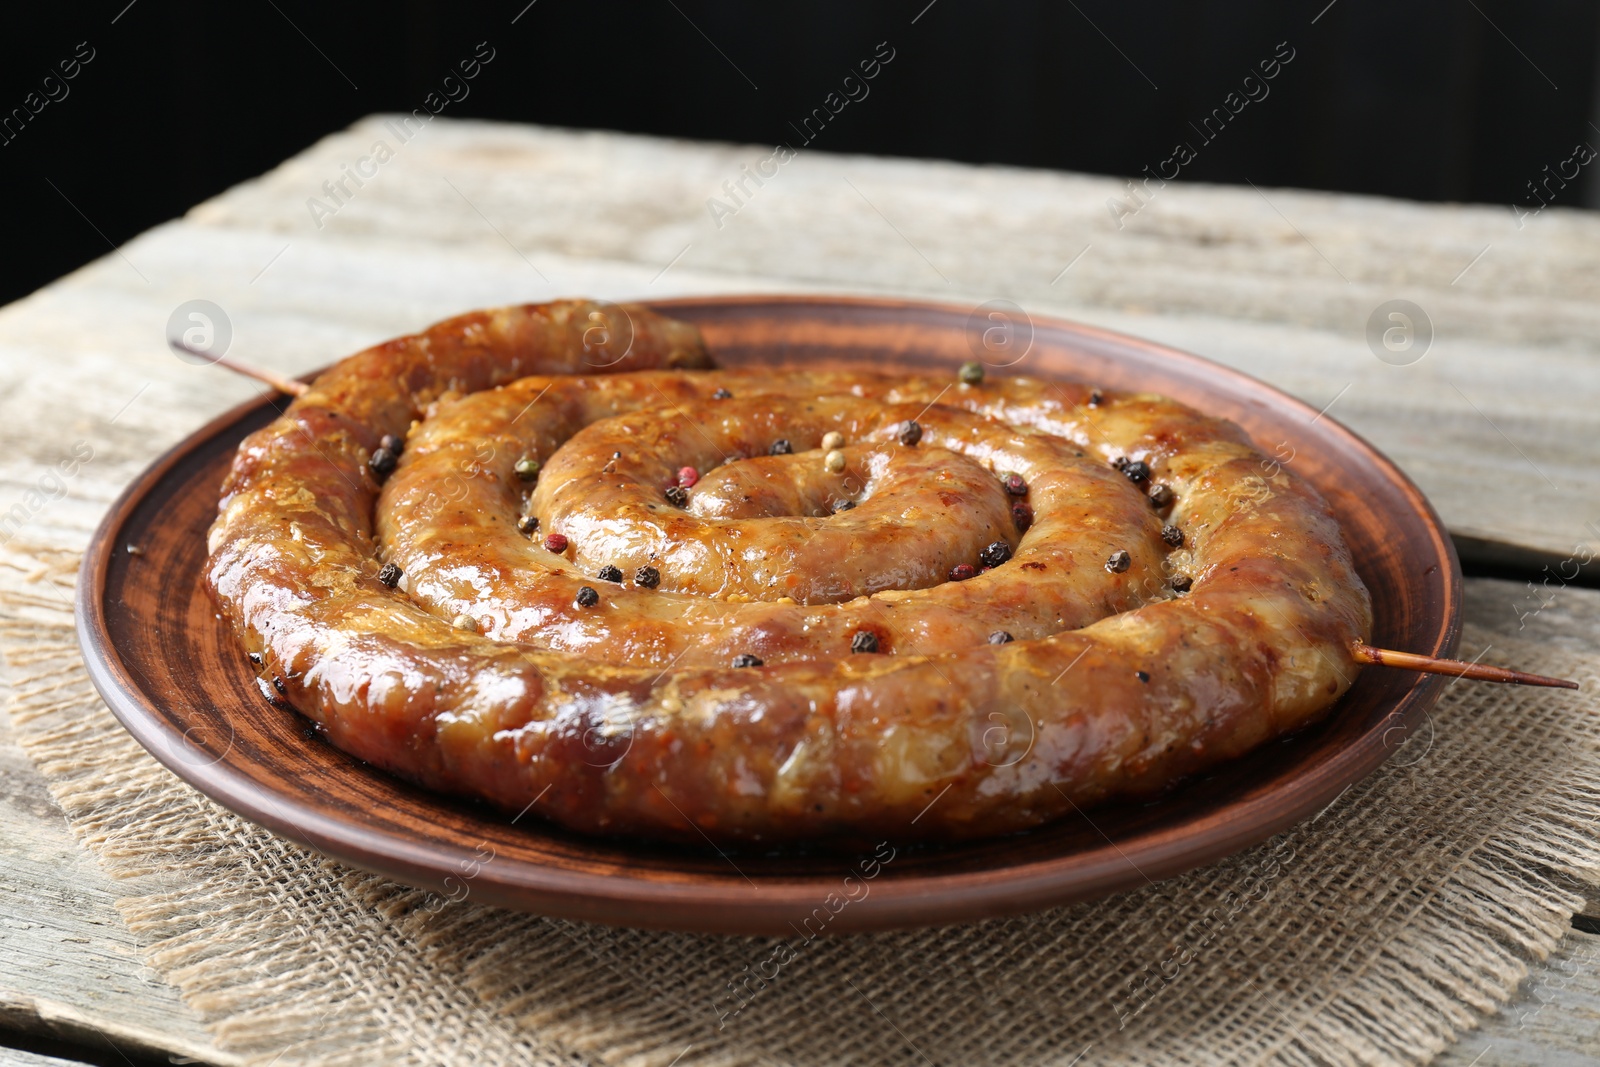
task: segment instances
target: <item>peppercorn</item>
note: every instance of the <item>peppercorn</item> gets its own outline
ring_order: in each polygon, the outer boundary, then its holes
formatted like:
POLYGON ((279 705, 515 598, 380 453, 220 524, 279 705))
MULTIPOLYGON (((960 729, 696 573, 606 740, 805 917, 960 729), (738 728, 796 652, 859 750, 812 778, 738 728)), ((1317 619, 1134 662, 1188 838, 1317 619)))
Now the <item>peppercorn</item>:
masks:
POLYGON ((260 666, 263 662, 263 657, 259 652, 247 652, 248 659, 253 665, 260 666))
POLYGON ((469 615, 462 614, 457 616, 453 619, 452 626, 463 631, 473 632, 477 632, 479 627, 477 621, 469 615))
POLYGON ((1030 505, 1021 501, 1012 503, 1011 512, 1013 520, 1019 532, 1026 532, 1034 522, 1034 513, 1030 505))
POLYGON ((665 499, 671 504, 680 508, 687 507, 689 500, 689 492, 680 486, 669 486, 664 492, 665 499))
POLYGON ((397 462, 395 454, 381 447, 371 454, 368 463, 369 467, 374 474, 380 477, 388 475, 395 469, 397 462))
POLYGON ((821 447, 826 450, 835 450, 840 448, 845 444, 845 439, 843 434, 837 431, 830 431, 824 435, 821 441, 821 447))
POLYGON ((694 486, 698 481, 700 476, 698 470, 692 466, 683 466, 678 470, 676 478, 678 485, 684 488, 689 488, 694 486))
POLYGON ((392 589, 396 587, 402 575, 401 569, 392 562, 384 564, 378 573, 377 580, 384 585, 392 589))
POLYGON ((1148 683, 1150 679, 1150 675, 1146 672, 1142 670, 1136 671, 1136 675, 1141 683, 1148 683))
POLYGON ((528 456, 524 456, 515 463, 514 470, 518 478, 522 481, 534 481, 537 477, 541 466, 538 460, 528 456))
POLYGON ((1131 555, 1125 550, 1118 550, 1109 557, 1105 565, 1106 570, 1112 573, 1122 573, 1127 571, 1131 564, 1131 555))
POLYGON ((403 450, 404 446, 403 440, 398 436, 391 434, 385 434, 380 439, 380 448, 388 451, 395 456, 399 456, 403 450))
POLYGON ((274 689, 281 695, 286 695, 287 689, 285 684, 281 676, 274 675, 271 683, 274 689))
POLYGON ((1097 408, 1102 404, 1104 399, 1101 391, 1097 389, 1091 391, 1088 402, 1088 406, 1092 408, 1097 408))
POLYGON ((1148 495, 1152 506, 1158 510, 1169 506, 1175 498, 1175 493, 1170 487, 1164 484, 1157 484, 1151 488, 1148 495))
POLYGON ((1019 473, 1008 473, 1001 478, 1002 484, 1008 494, 1014 496, 1025 496, 1028 492, 1028 486, 1025 480, 1019 473))
POLYGON ((983 365, 976 361, 967 361, 959 368, 959 378, 962 383, 969 385, 978 385, 984 380, 985 373, 983 365))
POLYGON ((845 500, 835 508, 835 512, 841 512, 854 509, 857 505, 856 501, 852 500, 845 500))
POLYGON ((1014 638, 1009 632, 1002 630, 997 630, 989 635, 988 639, 988 643, 996 645, 1013 642, 1014 638))
POLYGON ((909 420, 900 427, 898 439, 901 444, 907 446, 914 446, 920 441, 922 434, 922 428, 916 420, 909 420))
POLYGON ((606 565, 600 569, 596 576, 600 580, 617 583, 623 582, 623 573, 619 568, 613 565, 606 565))
POLYGON ((598 592, 590 586, 581 586, 575 597, 575 602, 578 607, 586 608, 594 606, 598 603, 600 598, 598 592))
POLYGON ((1142 484, 1150 478, 1150 466, 1144 461, 1132 461, 1126 463, 1121 469, 1127 478, 1136 484, 1142 484))
POLYGON ((1007 541, 997 540, 984 547, 979 553, 981 561, 988 567, 998 567, 1012 558, 1012 550, 1007 541))
POLYGON ((516 526, 518 531, 524 534, 531 534, 535 532, 539 529, 540 521, 536 516, 520 516, 517 520, 516 526))
POLYGON ((1178 575, 1172 579, 1171 585, 1174 590, 1179 593, 1186 593, 1192 588, 1193 580, 1189 575, 1178 575))
POLYGON ((569 544, 567 536, 557 533, 551 533, 544 538, 544 547, 550 552, 559 554, 565 552, 569 544))
POLYGON ((962 563, 955 566, 951 569, 948 576, 950 581, 964 581, 974 577, 978 573, 976 568, 969 564, 962 563))
POLYGON ((719 387, 712 395, 713 399, 721 400, 732 398, 733 394, 726 387, 719 387))
POLYGON ((1164 542, 1168 545, 1174 547, 1181 547, 1184 543, 1185 537, 1181 529, 1171 524, 1166 524, 1161 531, 1161 535, 1164 542))
POLYGON ((787 439, 779 439, 770 446, 769 454, 775 456, 792 454, 793 450, 792 443, 787 439))
POLYGON ((732 659, 732 666, 735 668, 750 668, 763 666, 763 660, 755 655, 748 653, 742 653, 732 659))
POLYGON ((832 473, 838 473, 843 471, 846 465, 846 459, 842 451, 836 450, 832 450, 827 453, 824 458, 824 464, 826 469, 832 473))
POLYGON ((867 630, 857 630, 852 638, 851 647, 852 653, 877 653, 879 649, 879 640, 876 634, 867 630))
POLYGON ((641 567, 636 571, 634 580, 637 585, 644 588, 655 588, 659 585, 661 578, 659 570, 652 566, 647 565, 641 567))

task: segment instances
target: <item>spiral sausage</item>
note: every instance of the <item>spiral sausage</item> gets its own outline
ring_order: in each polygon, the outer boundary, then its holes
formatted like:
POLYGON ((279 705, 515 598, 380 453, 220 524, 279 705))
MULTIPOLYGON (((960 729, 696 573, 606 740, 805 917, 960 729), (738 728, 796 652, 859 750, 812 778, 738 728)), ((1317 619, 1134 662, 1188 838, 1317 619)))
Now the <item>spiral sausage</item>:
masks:
POLYGON ((240 445, 210 537, 209 587, 271 687, 349 753, 440 791, 472 795, 588 832, 689 840, 781 841, 872 834, 958 839, 1019 830, 1111 796, 1146 794, 1319 718, 1355 677, 1349 647, 1370 632, 1370 603, 1334 521, 1313 489, 1262 457, 1237 427, 1163 399, 1019 377, 959 385, 946 378, 780 368, 714 371, 694 329, 644 310, 569 301, 466 315, 357 354, 326 373, 281 418, 240 445), (371 462, 385 434, 406 438, 396 470, 371 462))

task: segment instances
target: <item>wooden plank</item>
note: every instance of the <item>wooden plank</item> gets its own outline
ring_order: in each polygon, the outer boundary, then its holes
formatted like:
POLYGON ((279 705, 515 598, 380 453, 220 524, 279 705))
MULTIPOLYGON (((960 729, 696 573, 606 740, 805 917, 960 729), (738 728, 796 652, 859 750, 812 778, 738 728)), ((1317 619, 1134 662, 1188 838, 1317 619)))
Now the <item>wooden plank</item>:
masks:
POLYGON ((1517 1067, 1534 1064, 1543 1067, 1591 1067, 1600 1061, 1600 936, 1573 931, 1549 960, 1536 969, 1520 990, 1518 997, 1434 1061, 1438 1067, 1517 1067))
POLYGON ((49 797, 44 781, 12 739, 9 721, 0 712, 0 1031, 16 1031, 131 1057, 181 1055, 204 1063, 233 1064, 238 1059, 215 1048, 197 1014, 180 1000, 177 991, 141 961, 137 942, 114 909, 115 898, 128 892, 103 874, 72 837, 62 814, 49 797))
POLYGON ((81 1061, 67 1060, 18 1049, 0 1047, 0 1067, 80 1067, 81 1061))
MULTIPOLYGON (((896 292, 961 303, 1010 298, 1034 314, 1063 314, 1201 352, 1281 385, 1372 438, 1423 484, 1450 525, 1483 558, 1564 559, 1579 541, 1599 546, 1600 439, 1591 400, 1600 385, 1600 220, 1551 209, 1518 231, 1509 212, 1291 192, 1168 186, 1117 229, 1105 205, 1121 183, 1072 175, 811 155, 790 162, 720 229, 709 219, 704 201, 764 150, 441 120, 411 141, 319 229, 305 202, 389 131, 371 119, 0 313, 0 512, 23 498, 80 441, 93 449, 64 492, 28 516, 26 540, 78 546, 114 494, 164 447, 256 388, 215 369, 178 362, 161 339, 168 315, 183 301, 203 297, 224 306, 235 330, 231 353, 296 373, 465 308, 579 292, 618 298, 755 290, 896 292), (1438 329, 1433 349, 1410 367, 1381 362, 1368 348, 1363 327, 1373 307, 1395 296, 1423 304, 1438 329)), ((25 760, 1 738, 0 842, 7 921, 0 928, 0 1022, 65 1035, 111 1034, 120 1040, 225 1063, 190 1010, 139 965, 135 945, 110 905, 119 891, 83 858, 25 760)), ((1479 622, 1510 633, 1520 624, 1574 647, 1593 647, 1600 595, 1568 588, 1527 622, 1508 609, 1520 586, 1472 581, 1467 605, 1479 622)), ((1571 1063, 1587 1002, 1553 1002, 1521 1028, 1533 1062, 1571 1063)), ((1588 982, 1600 971, 1592 956, 1574 947, 1570 966, 1588 982)))

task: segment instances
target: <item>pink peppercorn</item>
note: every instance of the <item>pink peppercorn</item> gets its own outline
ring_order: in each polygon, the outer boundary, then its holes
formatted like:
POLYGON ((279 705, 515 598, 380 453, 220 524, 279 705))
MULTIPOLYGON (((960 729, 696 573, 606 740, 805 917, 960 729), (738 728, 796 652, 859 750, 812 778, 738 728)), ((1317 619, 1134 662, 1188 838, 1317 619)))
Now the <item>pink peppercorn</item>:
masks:
POLYGON ((553 533, 546 536, 544 540, 544 547, 550 552, 559 554, 565 552, 568 546, 568 538, 558 533, 553 533))
POLYGON ((698 482, 700 475, 697 469, 692 466, 683 466, 677 473, 677 485, 686 488, 692 487, 698 482))
POLYGON ((952 581, 964 581, 976 576, 978 572, 976 568, 969 564, 958 564, 951 569, 949 573, 949 579, 952 581))

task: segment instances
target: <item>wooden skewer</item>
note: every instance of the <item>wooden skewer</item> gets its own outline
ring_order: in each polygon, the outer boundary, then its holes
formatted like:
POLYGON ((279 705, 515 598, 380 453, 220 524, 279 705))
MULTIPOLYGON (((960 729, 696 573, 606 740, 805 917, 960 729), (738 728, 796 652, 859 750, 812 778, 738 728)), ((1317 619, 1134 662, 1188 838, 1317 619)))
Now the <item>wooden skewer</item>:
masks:
POLYGON ((1581 688, 1577 682, 1532 674, 1494 666, 1378 648, 1357 643, 1353 648, 1354 657, 1360 661, 1427 673, 1442 674, 1477 680, 1511 684, 1576 689, 1581 688))
POLYGON ((305 394, 310 389, 307 384, 278 374, 273 371, 224 356, 219 356, 193 348, 178 340, 169 340, 170 346, 239 374, 256 379, 283 393, 297 397, 305 394))

